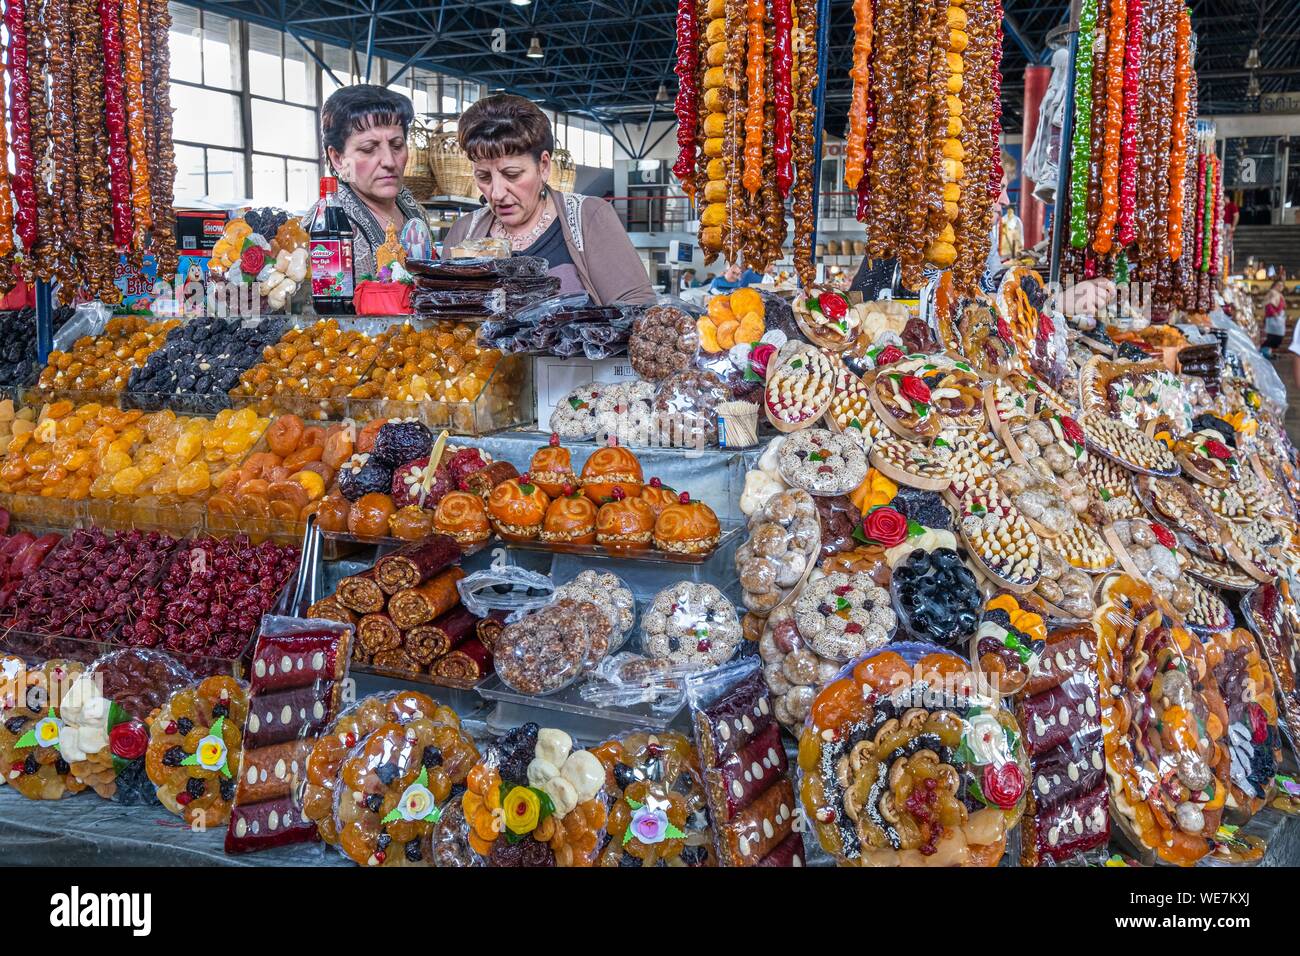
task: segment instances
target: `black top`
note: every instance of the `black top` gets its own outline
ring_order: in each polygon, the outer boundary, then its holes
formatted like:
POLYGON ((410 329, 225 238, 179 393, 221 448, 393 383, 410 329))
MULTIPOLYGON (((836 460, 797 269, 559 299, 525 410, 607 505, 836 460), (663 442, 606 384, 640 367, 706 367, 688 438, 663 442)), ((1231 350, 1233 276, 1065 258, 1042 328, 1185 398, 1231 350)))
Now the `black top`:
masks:
POLYGON ((532 256, 544 259, 549 265, 549 276, 560 279, 560 294, 581 293, 585 291, 578 275, 577 270, 564 239, 561 220, 556 219, 531 246, 524 250, 514 253, 515 256, 532 256))

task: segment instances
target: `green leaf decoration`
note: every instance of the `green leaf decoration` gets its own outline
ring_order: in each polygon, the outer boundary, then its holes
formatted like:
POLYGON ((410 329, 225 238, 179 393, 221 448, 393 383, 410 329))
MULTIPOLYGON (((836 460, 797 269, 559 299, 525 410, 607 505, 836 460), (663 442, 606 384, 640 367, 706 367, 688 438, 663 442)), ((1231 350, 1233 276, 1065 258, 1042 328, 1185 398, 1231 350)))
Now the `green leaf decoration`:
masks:
POLYGON ((37 743, 33 727, 33 729, 28 731, 14 743, 15 749, 23 749, 36 747, 37 743))
POLYGON ((522 841, 530 835, 528 834, 518 834, 507 828, 504 832, 506 840, 509 845, 515 845, 522 841))
POLYGON ((983 504, 975 503, 971 505, 970 510, 972 514, 982 515, 987 513, 987 509, 983 504))
POLYGON ((531 497, 536 487, 530 483, 524 483, 519 486, 522 493, 531 497))
POLYGON ((669 823, 665 833, 668 839, 683 839, 687 836, 685 833, 670 823, 669 823))
POLYGON ((928 417, 929 413, 929 406, 921 402, 913 401, 912 404, 913 410, 916 415, 922 418, 928 417))
POLYGON ((570 405, 575 411, 585 407, 585 403, 576 397, 570 397, 568 401, 570 405))
POLYGON ((851 605, 844 597, 837 597, 836 604, 836 612, 841 611, 848 610, 851 605))
POLYGON ((642 808, 644 804, 635 800, 635 799, 629 796, 625 798, 629 807, 634 810, 638 810, 642 808))
POLYGON ((555 806, 551 798, 544 791, 537 788, 529 787, 528 789, 534 793, 538 798, 539 802, 539 814, 538 821, 540 822, 555 813, 555 806))
POLYGON ((862 423, 856 417, 850 420, 849 426, 860 431, 863 429, 862 423))
POLYGON ((629 825, 625 831, 622 840, 622 845, 625 846, 633 839, 632 827, 629 825))
POLYGON ((210 726, 209 735, 223 738, 224 725, 225 717, 220 717, 210 726))
POLYGON ((108 713, 106 723, 107 729, 111 730, 119 724, 130 720, 130 716, 116 701, 112 701, 108 713))
POLYGON ((1111 492, 1107 489, 1104 488, 1100 490, 1100 496, 1103 502, 1107 502, 1111 500, 1112 496, 1111 492))
POLYGON ((937 437, 934 441, 934 447, 950 447, 950 443, 949 443, 941 437, 937 437))
POLYGON ((194 766, 198 764, 198 759, 197 754, 190 754, 182 760, 180 765, 185 766, 194 766))
POLYGON ((860 522, 854 529, 851 534, 852 538, 862 544, 866 544, 870 541, 865 534, 863 526, 860 522))
POLYGON ((907 528, 907 538, 913 538, 918 537, 924 534, 926 530, 924 526, 911 519, 908 519, 907 528))
POLYGON ((428 775, 426 767, 422 766, 420 772, 413 784, 428 787, 428 775))
POLYGON ((394 808, 380 820, 381 824, 387 824, 399 821, 401 818, 401 814, 400 809, 394 808))
POLYGON ((801 369, 804 363, 802 359, 794 359, 790 364, 791 368, 796 369, 801 369))
POLYGON ((754 371, 752 367, 747 364, 744 372, 743 379, 745 381, 760 381, 761 378, 756 371, 754 371))
POLYGON ((983 793, 979 779, 972 779, 968 787, 968 793, 976 800, 988 806, 989 802, 983 793))
POLYGON ((901 383, 901 375, 897 373, 889 373, 889 377, 893 382, 897 383, 901 383))
POLYGON ((224 761, 221 767, 220 771, 223 776, 228 779, 232 779, 232 774, 229 768, 229 761, 224 761))
POLYGON ((955 366, 960 369, 967 372, 972 372, 972 367, 962 362, 956 362, 955 366))

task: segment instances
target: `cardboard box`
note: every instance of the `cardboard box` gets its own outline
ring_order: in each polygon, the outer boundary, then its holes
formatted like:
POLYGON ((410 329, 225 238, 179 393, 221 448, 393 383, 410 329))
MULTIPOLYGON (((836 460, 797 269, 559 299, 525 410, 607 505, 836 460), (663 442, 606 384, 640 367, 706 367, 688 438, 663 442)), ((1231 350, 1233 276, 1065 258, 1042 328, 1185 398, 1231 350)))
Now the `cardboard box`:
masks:
POLYGON ((557 403, 576 387, 593 382, 624 383, 638 379, 627 356, 598 360, 589 360, 582 357, 568 358, 540 356, 534 358, 534 381, 538 427, 542 431, 548 431, 550 418, 557 403))

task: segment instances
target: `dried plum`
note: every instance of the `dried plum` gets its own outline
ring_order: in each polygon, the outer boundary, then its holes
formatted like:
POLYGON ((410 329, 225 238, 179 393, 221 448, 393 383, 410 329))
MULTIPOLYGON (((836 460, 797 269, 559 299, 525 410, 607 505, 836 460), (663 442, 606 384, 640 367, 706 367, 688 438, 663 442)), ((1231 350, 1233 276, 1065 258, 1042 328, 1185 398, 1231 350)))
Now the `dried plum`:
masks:
POLYGON ((928 528, 939 530, 952 530, 952 513, 938 493, 901 486, 891 504, 897 510, 910 520, 928 528))
POLYGON ((400 465, 429 455, 433 444, 433 436, 428 427, 416 419, 392 419, 385 423, 379 430, 370 454, 373 461, 390 469, 400 465))
POLYGON ((392 485, 392 473, 391 469, 375 461, 371 454, 356 454, 338 471, 338 484, 340 493, 348 500, 354 502, 367 493, 389 493, 392 485))

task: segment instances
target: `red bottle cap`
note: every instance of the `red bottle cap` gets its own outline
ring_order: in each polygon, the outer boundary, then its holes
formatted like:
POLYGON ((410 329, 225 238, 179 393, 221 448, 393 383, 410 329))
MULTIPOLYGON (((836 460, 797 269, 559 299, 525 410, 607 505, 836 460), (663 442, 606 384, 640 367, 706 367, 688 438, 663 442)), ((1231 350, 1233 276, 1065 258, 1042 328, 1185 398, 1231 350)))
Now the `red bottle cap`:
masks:
POLYGON ((338 181, 336 177, 330 176, 324 176, 320 178, 320 198, 323 199, 332 194, 336 194, 338 190, 338 181))

